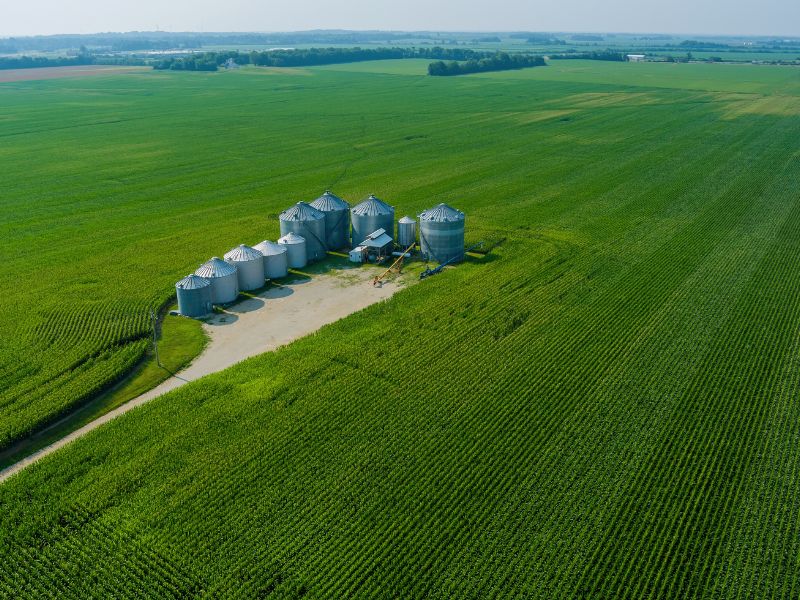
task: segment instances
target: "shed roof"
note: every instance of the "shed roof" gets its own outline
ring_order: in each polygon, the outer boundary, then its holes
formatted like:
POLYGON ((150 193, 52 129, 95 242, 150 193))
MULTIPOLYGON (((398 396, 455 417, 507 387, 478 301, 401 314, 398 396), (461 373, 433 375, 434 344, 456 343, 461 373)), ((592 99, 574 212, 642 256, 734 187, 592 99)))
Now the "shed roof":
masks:
POLYGON ((371 234, 363 241, 358 245, 374 248, 382 248, 393 242, 392 238, 381 228, 371 234))

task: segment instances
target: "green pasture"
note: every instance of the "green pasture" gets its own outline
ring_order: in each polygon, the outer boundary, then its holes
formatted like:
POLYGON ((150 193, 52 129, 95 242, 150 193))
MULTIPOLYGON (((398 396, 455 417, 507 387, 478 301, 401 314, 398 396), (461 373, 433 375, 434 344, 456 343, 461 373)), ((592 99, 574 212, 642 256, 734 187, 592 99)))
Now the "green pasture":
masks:
POLYGON ((127 373, 148 349, 147 310, 169 301, 176 279, 239 243, 277 237, 279 210, 330 188, 354 204, 372 191, 406 215, 445 201, 467 213, 467 242, 488 241, 492 250, 281 349, 188 385, 125 415, 0 485, 0 597, 459 597, 793 597, 798 596, 800 416, 800 152, 800 69, 760 66, 621 64, 565 61, 532 70, 430 79, 417 64, 388 62, 291 70, 254 69, 206 74, 165 72, 0 85, 0 243, 6 276, 0 282, 6 317, 0 323, 0 447, 51 420, 127 373))

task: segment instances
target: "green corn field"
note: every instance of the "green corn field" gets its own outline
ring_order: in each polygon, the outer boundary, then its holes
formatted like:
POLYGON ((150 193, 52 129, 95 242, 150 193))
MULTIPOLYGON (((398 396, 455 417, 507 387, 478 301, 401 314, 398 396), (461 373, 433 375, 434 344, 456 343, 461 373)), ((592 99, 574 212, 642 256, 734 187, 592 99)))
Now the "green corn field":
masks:
POLYGON ((442 78, 425 77, 426 62, 408 60, 290 70, 243 69, 232 73, 152 73, 0 84, 0 243, 6 276, 0 279, 6 314, 0 323, 0 449, 54 421, 127 373, 149 348, 149 311, 171 300, 174 281, 237 244, 278 238, 277 213, 299 200, 312 200, 327 187, 354 204, 373 192, 394 206, 398 217, 445 202, 465 212, 467 245, 484 240, 488 251, 296 342, 186 386, 129 413, 0 484, 0 597, 298 597, 793 598, 800 593, 800 71, 789 67, 602 63, 578 61, 521 71, 442 78))

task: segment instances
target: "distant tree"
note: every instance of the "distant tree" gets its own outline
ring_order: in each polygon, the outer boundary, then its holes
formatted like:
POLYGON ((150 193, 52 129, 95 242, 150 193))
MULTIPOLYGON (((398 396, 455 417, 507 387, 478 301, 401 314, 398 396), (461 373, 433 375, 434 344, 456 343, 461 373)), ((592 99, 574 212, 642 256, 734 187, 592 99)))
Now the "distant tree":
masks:
POLYGON ((623 62, 627 60, 627 56, 623 53, 610 50, 586 52, 577 52, 571 49, 562 54, 554 54, 549 57, 553 59, 572 59, 595 60, 608 61, 623 62))
POLYGON ((433 71, 438 74, 460 74, 463 70, 458 61, 470 62, 469 73, 478 70, 499 70, 496 68, 521 68, 529 66, 540 66, 537 60, 544 64, 543 59, 524 54, 509 55, 505 53, 485 52, 462 48, 435 47, 389 48, 314 48, 243 53, 232 51, 209 52, 182 57, 171 57, 163 59, 153 65, 154 69, 189 70, 215 70, 217 66, 224 64, 229 58, 240 64, 253 64, 259 66, 284 67, 295 67, 377 60, 415 58, 434 59, 433 71))
POLYGON ((428 64, 428 74, 432 76, 442 76, 447 74, 447 65, 442 61, 436 61, 428 64))
POLYGON ((518 69, 546 65, 544 59, 540 56, 520 54, 509 54, 505 52, 498 52, 478 59, 473 58, 464 62, 453 61, 446 63, 439 61, 430 64, 428 70, 430 76, 449 76, 480 72, 496 71, 514 69, 518 69))

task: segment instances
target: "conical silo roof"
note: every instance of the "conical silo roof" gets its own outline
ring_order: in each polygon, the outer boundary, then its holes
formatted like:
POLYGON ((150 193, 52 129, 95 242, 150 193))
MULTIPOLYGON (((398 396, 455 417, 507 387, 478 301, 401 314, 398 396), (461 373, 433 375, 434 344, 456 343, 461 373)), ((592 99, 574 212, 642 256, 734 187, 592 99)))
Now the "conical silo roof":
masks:
POLYGON ((455 209, 444 203, 441 203, 434 208, 424 211, 419 217, 421 221, 438 222, 454 222, 464 220, 464 213, 455 209))
POLYGON ((263 255, 258 250, 243 244, 241 244, 224 255, 224 259, 227 261, 240 262, 244 262, 263 258, 263 255))
POLYGON ((194 274, 190 274, 176 283, 176 288, 188 290, 189 289, 198 289, 210 286, 212 284, 207 279, 194 274))
POLYGON ((352 214, 356 215, 373 216, 394 214, 394 209, 390 206, 373 195, 371 195, 366 199, 351 209, 352 214))
POLYGON ((236 266, 224 261, 218 257, 214 257, 202 265, 195 271, 195 275, 206 278, 214 278, 227 276, 236 273, 236 266))
POLYGON ((305 242, 305 238, 294 233, 294 232, 290 232, 281 238, 277 241, 282 244, 297 244, 305 242))
POLYGON ((408 216, 403 216, 398 222, 401 224, 416 224, 416 220, 408 216))
POLYGON ((298 202, 297 204, 279 214, 279 219, 283 221, 308 221, 324 219, 325 218, 323 213, 305 202, 298 202))
POLYGON ((328 212, 340 210, 346 210, 350 208, 350 205, 345 201, 328 190, 326 190, 323 195, 318 198, 311 203, 310 206, 322 212, 328 212))
POLYGON ((267 256, 271 256, 285 253, 287 250, 284 245, 279 244, 268 240, 265 240, 255 245, 253 248, 259 251, 262 255, 267 256))

